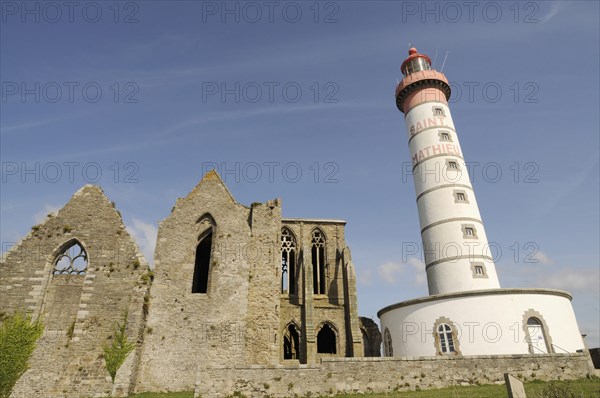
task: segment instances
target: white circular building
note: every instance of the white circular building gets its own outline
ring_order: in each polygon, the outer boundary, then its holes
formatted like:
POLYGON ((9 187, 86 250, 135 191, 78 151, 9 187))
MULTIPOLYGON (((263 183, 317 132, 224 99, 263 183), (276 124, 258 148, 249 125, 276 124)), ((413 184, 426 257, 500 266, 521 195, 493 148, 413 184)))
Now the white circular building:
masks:
POLYGON ((449 107, 450 86, 445 75, 432 69, 430 58, 411 47, 408 58, 400 66, 404 77, 396 89, 396 103, 399 110, 404 113, 408 136, 430 296, 390 305, 377 312, 381 322, 385 356, 490 355, 552 353, 573 353, 585 349, 571 303, 571 297, 567 292, 548 289, 501 289, 485 231, 449 107))

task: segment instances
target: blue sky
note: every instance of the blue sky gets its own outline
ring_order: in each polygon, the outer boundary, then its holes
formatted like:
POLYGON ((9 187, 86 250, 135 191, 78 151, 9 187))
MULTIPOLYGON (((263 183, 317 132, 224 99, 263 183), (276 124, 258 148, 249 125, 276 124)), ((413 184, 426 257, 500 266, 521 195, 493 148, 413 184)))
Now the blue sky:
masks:
POLYGON ((242 2, 158 1, 57 3, 1 1, 1 149, 2 165, 0 238, 3 252, 50 212, 60 208, 85 183, 99 184, 121 212, 127 225, 150 260, 158 223, 168 215, 177 198, 185 196, 214 163, 237 201, 245 204, 282 197, 284 217, 331 218, 347 220, 346 234, 357 270, 360 314, 373 317, 383 306, 428 294, 421 253, 412 254, 412 247, 421 245, 413 183, 404 166, 410 162, 403 117, 396 108, 393 92, 410 42, 432 58, 439 70, 448 51, 444 70, 454 90, 450 105, 466 160, 473 166, 471 176, 489 240, 494 243, 497 267, 502 287, 548 287, 570 290, 580 326, 590 347, 600 347, 599 200, 599 2, 473 2, 471 10, 462 2, 352 1, 242 2))

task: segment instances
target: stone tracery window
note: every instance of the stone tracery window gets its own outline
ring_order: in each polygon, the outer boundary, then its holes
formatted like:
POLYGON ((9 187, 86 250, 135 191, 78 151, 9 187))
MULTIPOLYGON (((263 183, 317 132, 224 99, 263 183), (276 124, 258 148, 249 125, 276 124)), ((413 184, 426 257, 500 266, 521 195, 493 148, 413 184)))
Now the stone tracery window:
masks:
POLYGON ((53 272, 54 275, 85 275, 88 267, 88 260, 87 253, 79 243, 75 242, 62 252, 55 260, 53 272))
POLYGON ((281 292, 282 293, 296 294, 296 240, 292 232, 287 228, 283 228, 281 234, 282 269, 281 292))
POLYGON ((295 323, 291 322, 284 330, 283 337, 284 360, 293 359, 300 359, 300 334, 297 327, 295 323))
POLYGON ((386 327, 384 331, 384 352, 385 356, 389 357, 393 357, 393 351, 392 338, 388 328, 386 327))
POLYGON ((312 234, 311 245, 313 272, 313 286, 314 294, 326 294, 325 262, 325 237, 322 231, 318 229, 315 229, 312 234))

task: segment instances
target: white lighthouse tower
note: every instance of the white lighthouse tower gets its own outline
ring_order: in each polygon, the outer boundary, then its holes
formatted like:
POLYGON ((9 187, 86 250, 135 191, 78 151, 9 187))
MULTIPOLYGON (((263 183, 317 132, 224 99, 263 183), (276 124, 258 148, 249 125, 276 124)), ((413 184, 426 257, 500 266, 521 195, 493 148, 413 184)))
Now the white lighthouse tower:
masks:
POLYGON ((396 106, 404 114, 408 137, 429 291, 429 296, 392 304, 378 311, 383 333, 384 352, 386 356, 416 356, 537 354, 574 353, 582 351, 584 346, 571 303, 571 294, 560 290, 533 288, 501 288, 474 193, 449 107, 450 86, 444 74, 432 69, 430 58, 412 47, 401 67, 404 78, 395 89, 396 106))
POLYGON ((460 291, 496 288, 500 286, 465 161, 447 102, 450 96, 450 86, 444 74, 431 69, 430 57, 418 53, 415 48, 410 48, 408 57, 400 66, 405 79, 396 87, 396 105, 405 116, 418 208, 429 290, 429 294, 441 294, 460 291))

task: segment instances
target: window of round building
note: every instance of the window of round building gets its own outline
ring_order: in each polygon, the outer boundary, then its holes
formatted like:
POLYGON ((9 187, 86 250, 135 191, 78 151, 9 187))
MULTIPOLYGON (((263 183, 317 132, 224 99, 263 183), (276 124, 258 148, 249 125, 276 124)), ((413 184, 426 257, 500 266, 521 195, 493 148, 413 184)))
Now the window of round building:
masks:
POLYGON ((546 342, 546 337, 542 322, 538 318, 534 317, 530 317, 527 321, 527 327, 529 338, 530 350, 535 354, 544 354, 548 353, 548 348, 546 342))
POLYGON ((439 349, 442 354, 450 354, 455 352, 454 340, 452 332, 452 328, 447 323, 443 323, 438 326, 437 331, 439 339, 439 349))

